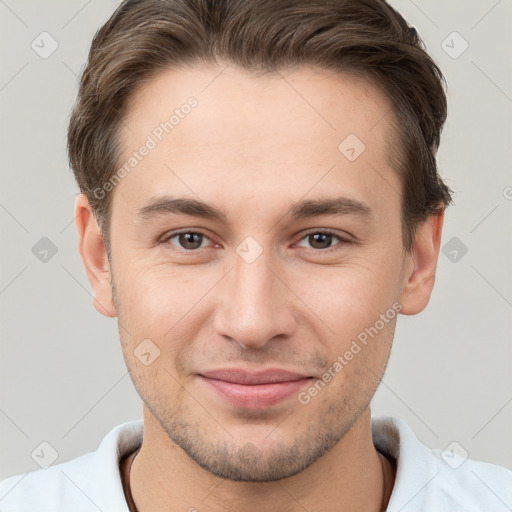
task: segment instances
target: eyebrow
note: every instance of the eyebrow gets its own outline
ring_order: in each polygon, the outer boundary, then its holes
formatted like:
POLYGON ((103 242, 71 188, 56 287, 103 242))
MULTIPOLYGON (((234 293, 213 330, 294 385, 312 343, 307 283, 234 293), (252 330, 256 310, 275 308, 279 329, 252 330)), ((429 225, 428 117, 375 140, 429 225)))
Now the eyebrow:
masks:
MULTIPOLYGON (((170 214, 186 215, 221 221, 220 222, 227 224, 227 215, 223 210, 198 200, 189 198, 176 198, 168 195, 152 197, 147 205, 139 209, 137 217, 140 222, 145 222, 153 218, 170 214)), ((293 204, 288 213, 294 219, 314 217, 324 215, 334 215, 338 216, 351 215, 369 219, 373 217, 373 211, 366 203, 344 196, 334 198, 307 200, 302 200, 293 204)))

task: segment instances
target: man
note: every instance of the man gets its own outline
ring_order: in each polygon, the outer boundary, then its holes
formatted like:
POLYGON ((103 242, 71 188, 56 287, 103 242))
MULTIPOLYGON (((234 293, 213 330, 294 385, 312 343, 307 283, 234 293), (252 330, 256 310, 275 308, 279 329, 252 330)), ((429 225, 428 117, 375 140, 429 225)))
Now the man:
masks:
POLYGON ((427 307, 434 281, 445 210, 452 195, 437 173, 435 157, 447 111, 442 74, 424 50, 414 29, 383 0, 317 0, 278 2, 267 0, 142 0, 123 2, 94 38, 68 132, 69 158, 81 192, 75 205, 79 250, 95 295, 94 305, 101 314, 118 319, 123 354, 133 382, 144 403, 143 420, 119 425, 106 436, 97 451, 43 470, 9 478, 0 484, 0 510, 207 511, 503 511, 512 507, 512 471, 469 459, 455 471, 438 453, 422 445, 403 421, 392 417, 371 418, 370 403, 387 365, 398 314, 415 315, 427 307))

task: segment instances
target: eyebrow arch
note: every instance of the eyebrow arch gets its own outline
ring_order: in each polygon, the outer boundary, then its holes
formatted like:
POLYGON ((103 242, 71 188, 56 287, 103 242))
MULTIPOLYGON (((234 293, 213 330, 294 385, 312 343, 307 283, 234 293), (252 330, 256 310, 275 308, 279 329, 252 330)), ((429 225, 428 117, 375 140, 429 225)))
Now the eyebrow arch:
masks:
POLYGON ((290 213, 293 218, 301 218, 325 215, 352 215, 368 218, 373 217, 373 211, 368 205, 362 202, 345 196, 335 198, 299 201, 292 206, 290 213))
MULTIPOLYGON (((140 223, 155 217, 170 214, 181 214, 215 220, 227 224, 227 216, 225 212, 213 206, 198 200, 189 198, 176 198, 167 195, 152 197, 147 205, 139 209, 137 217, 140 223)), ((373 211, 366 203, 344 196, 333 198, 309 200, 302 200, 293 204, 288 213, 295 219, 313 217, 323 215, 353 215, 368 218, 373 217, 373 211)))
POLYGON ((137 217, 140 223, 155 217, 170 214, 179 214, 199 217, 216 220, 227 223, 227 216, 222 210, 198 200, 186 198, 175 198, 166 195, 164 196, 158 196, 151 198, 147 205, 139 209, 137 217))

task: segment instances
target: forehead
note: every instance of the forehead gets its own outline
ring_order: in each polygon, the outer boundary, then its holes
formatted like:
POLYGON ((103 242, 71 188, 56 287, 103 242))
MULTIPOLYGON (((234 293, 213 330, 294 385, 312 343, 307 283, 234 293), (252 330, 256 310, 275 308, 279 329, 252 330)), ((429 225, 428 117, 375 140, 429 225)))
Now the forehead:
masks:
POLYGON ((382 93, 370 83, 360 78, 313 67, 298 67, 258 76, 233 65, 219 65, 196 65, 188 68, 163 71, 141 86, 132 97, 129 102, 122 132, 123 153, 120 166, 127 163, 142 146, 152 146, 115 188, 114 204, 123 196, 123 203, 141 208, 148 198, 165 194, 217 197, 219 201, 229 197, 235 202, 234 191, 241 202, 251 197, 267 198, 269 206, 278 197, 290 204, 306 194, 340 192, 373 203, 376 207, 385 206, 385 197, 398 203, 399 197, 391 198, 399 192, 400 185, 394 172, 388 165, 390 104, 382 93))

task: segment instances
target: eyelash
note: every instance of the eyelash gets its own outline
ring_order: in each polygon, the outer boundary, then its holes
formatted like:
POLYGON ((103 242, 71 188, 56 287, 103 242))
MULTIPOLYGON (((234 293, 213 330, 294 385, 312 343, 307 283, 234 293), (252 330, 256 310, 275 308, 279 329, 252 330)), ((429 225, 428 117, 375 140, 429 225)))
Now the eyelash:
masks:
MULTIPOLYGON (((303 235, 299 242, 314 234, 320 234, 331 235, 338 239, 339 243, 326 249, 321 249, 307 248, 312 252, 326 254, 341 249, 341 246, 354 244, 354 242, 337 234, 333 230, 327 229, 318 230, 313 230, 303 235)), ((196 234, 201 235, 211 241, 210 237, 201 231, 183 230, 179 231, 173 232, 165 236, 161 241, 161 243, 168 244, 170 240, 182 234, 196 234)), ((177 250, 186 253, 198 253, 207 248, 189 249, 177 248, 177 250)))

